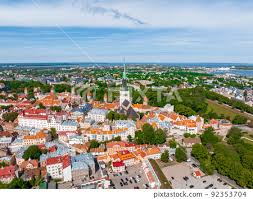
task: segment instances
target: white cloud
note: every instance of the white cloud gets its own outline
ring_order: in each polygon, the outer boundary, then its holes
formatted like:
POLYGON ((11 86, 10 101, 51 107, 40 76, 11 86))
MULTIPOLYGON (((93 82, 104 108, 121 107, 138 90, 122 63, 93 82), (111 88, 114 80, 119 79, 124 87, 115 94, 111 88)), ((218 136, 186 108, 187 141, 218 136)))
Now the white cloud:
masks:
POLYGON ((247 1, 241 2, 242 7, 233 1, 212 1, 212 3, 205 1, 181 1, 170 0, 166 1, 162 0, 111 0, 104 1, 100 0, 74 0, 52 1, 44 1, 32 0, 14 5, 0 4, 0 26, 71 26, 94 27, 144 27, 167 28, 243 28, 250 28, 253 22, 252 3, 247 1))

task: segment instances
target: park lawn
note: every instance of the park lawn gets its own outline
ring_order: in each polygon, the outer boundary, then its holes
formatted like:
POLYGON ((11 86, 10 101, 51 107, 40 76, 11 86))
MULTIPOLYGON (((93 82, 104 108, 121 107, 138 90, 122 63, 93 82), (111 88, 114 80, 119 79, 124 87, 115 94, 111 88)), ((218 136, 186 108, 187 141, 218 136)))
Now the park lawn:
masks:
POLYGON ((224 114, 226 118, 228 115, 232 120, 237 115, 241 115, 251 120, 253 119, 253 115, 252 117, 239 111, 240 110, 232 109, 232 108, 227 106, 223 104, 219 104, 218 102, 210 100, 207 99, 206 101, 208 104, 208 108, 207 112, 213 111, 214 112, 218 114, 219 115, 224 114))
POLYGON ((168 163, 165 163, 160 160, 156 160, 156 162, 159 166, 161 169, 169 166, 173 166, 174 165, 178 163, 175 161, 171 162, 173 161, 169 161, 168 163))
POLYGON ((154 159, 149 159, 149 161, 151 164, 161 184, 161 189, 172 189, 170 182, 168 180, 161 169, 157 163, 154 159))
POLYGON ((253 146, 253 141, 243 138, 242 138, 245 143, 252 144, 253 146))

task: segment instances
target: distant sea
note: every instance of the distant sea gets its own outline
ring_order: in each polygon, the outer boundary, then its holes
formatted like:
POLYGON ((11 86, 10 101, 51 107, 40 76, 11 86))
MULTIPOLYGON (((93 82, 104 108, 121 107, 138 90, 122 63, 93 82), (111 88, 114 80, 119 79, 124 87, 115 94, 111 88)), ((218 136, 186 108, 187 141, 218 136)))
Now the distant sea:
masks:
MULTIPOLYGON (((187 67, 191 68, 198 67, 219 68, 223 68, 235 66, 236 68, 231 70, 223 70, 212 72, 215 74, 224 74, 226 73, 239 75, 244 76, 253 77, 253 64, 245 63, 151 63, 153 62, 147 63, 142 62, 138 63, 129 63, 128 61, 127 65, 148 65, 146 66, 154 65, 168 67, 182 67, 186 68, 187 67), (252 70, 247 68, 243 69, 236 69, 238 67, 245 67, 252 68, 252 70)), ((80 62, 72 63, 66 63, 61 62, 57 63, 0 63, 0 67, 18 67, 25 68, 30 67, 28 68, 36 67, 34 68, 43 67, 78 67, 76 66, 83 67, 99 66, 103 67, 116 66, 120 66, 124 64, 122 63, 118 63, 114 62, 110 63, 84 63, 80 62)))
POLYGON ((222 71, 217 71, 212 73, 215 74, 226 74, 226 73, 238 75, 240 76, 253 77, 253 70, 246 70, 242 69, 238 70, 234 69, 236 70, 222 71))

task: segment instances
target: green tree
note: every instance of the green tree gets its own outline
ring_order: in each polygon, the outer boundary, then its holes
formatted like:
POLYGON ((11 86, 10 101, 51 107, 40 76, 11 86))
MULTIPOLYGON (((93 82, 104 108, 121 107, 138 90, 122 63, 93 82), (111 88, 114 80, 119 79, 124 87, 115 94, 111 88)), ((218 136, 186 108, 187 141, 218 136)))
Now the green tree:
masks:
POLYGON ((41 102, 39 105, 39 109, 46 109, 46 108, 41 102))
POLYGON ((192 153, 191 151, 192 156, 196 158, 198 160, 203 160, 208 158, 209 154, 209 153, 206 147, 205 147, 201 144, 194 144, 192 148, 192 153))
POLYGON ((0 162, 0 168, 4 168, 5 167, 9 165, 5 162, 0 162))
POLYGON ((235 127, 232 127, 229 131, 226 137, 228 138, 227 143, 230 144, 235 144, 241 142, 242 133, 241 130, 235 127))
POLYGON ((56 129, 55 128, 51 128, 49 132, 51 136, 52 139, 54 140, 58 139, 58 135, 56 129))
POLYGON ((115 112, 111 111, 106 115, 108 116, 106 116, 108 120, 113 121, 114 119, 114 113, 115 112))
POLYGON ((213 175, 215 168, 212 163, 211 160, 211 156, 207 156, 209 157, 206 159, 202 159, 200 162, 200 169, 205 173, 208 175, 213 175))
POLYGON ((196 115, 196 112, 189 107, 182 104, 179 104, 175 106, 175 112, 179 113, 180 114, 188 117, 194 115, 196 115))
POLYGON ((176 150, 175 156, 177 161, 178 162, 182 162, 187 160, 187 156, 184 150, 180 147, 179 146, 176 150))
POLYGON ((171 139, 170 141, 169 139, 169 144, 170 148, 176 148, 177 146, 177 141, 176 143, 175 139, 171 139))
POLYGON ((232 121, 232 123, 237 125, 246 124, 247 120, 247 118, 243 116, 239 115, 236 115, 232 121))
POLYGON ((131 135, 129 135, 127 136, 128 142, 132 143, 130 142, 133 142, 133 139, 131 135))
POLYGON ((98 148, 100 145, 100 143, 95 140, 91 140, 90 143, 90 149, 93 148, 98 148))
POLYGON ((67 91, 67 92, 71 92, 71 85, 65 84, 56 84, 54 88, 55 88, 55 92, 57 93, 61 93, 67 91))
POLYGON ((32 159, 34 159, 39 160, 40 156, 41 156, 42 152, 38 147, 39 146, 33 145, 31 146, 29 146, 27 150, 24 152, 23 157, 25 160, 32 159))
POLYGON ((149 124, 144 124, 142 128, 142 129, 144 136, 144 143, 147 144, 155 144, 155 132, 153 127, 149 124))
POLYGON ((169 160, 169 153, 167 149, 164 153, 162 153, 161 157, 161 161, 165 163, 167 163, 169 160))
POLYGON ((247 153, 249 154, 244 154, 241 158, 241 162, 244 168, 250 169, 253 170, 253 155, 252 157, 253 154, 251 153, 247 153))
POLYGON ((127 116, 123 114, 120 114, 116 112, 112 111, 111 111, 107 114, 106 118, 111 121, 118 120, 126 120, 127 118, 127 116))
POLYGON ((113 137, 112 141, 121 141, 121 136, 118 136, 114 138, 113 137))
POLYGON ((49 110, 55 111, 53 112, 58 112, 62 111, 62 110, 61 106, 53 106, 49 108, 51 109, 49 110))
POLYGON ((159 130, 155 131, 155 144, 157 145, 158 144, 162 144, 166 142, 166 133, 161 129, 157 129, 159 130))
POLYGON ((32 186, 30 182, 29 181, 25 181, 21 178, 14 178, 7 186, 8 189, 28 189, 32 188, 32 186))
POLYGON ((140 130, 135 132, 135 136, 134 140, 136 144, 144 144, 144 135, 143 131, 140 130))
POLYGON ((204 132, 200 137, 202 142, 204 145, 211 144, 211 145, 215 144, 219 142, 219 138, 216 136, 213 128, 207 128, 204 132))
POLYGON ((4 113, 2 116, 2 118, 5 120, 3 121, 10 122, 14 122, 17 117, 18 117, 18 113, 16 112, 7 112, 9 113, 4 113))
POLYGON ((189 133, 184 133, 184 137, 187 138, 191 137, 191 134, 189 133))
POLYGON ((135 132, 135 137, 134 139, 137 144, 148 144, 155 145, 162 144, 166 142, 166 133, 161 129, 156 130, 149 124, 144 124, 141 131, 140 130, 135 132))

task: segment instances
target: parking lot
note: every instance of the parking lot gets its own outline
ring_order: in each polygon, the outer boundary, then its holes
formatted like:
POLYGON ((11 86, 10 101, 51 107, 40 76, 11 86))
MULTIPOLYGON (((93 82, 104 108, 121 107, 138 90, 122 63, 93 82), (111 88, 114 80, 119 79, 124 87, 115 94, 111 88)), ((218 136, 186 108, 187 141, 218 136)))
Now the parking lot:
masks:
POLYGON ((176 165, 166 167, 162 169, 165 175, 172 184, 172 187, 176 189, 230 189, 231 187, 225 182, 224 182, 215 175, 209 176, 204 176, 198 179, 196 178, 192 175, 192 171, 193 171, 189 163, 181 163, 176 165))
POLYGON ((141 164, 139 164, 131 167, 127 167, 127 172, 123 172, 118 174, 109 174, 109 176, 111 180, 113 185, 112 188, 114 187, 116 189, 142 189, 149 188, 148 183, 148 181, 144 172, 142 169, 142 168, 141 164))

